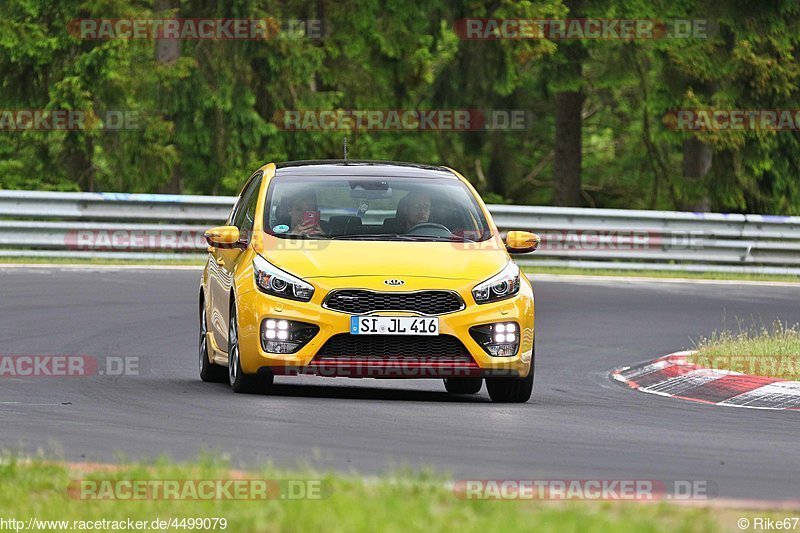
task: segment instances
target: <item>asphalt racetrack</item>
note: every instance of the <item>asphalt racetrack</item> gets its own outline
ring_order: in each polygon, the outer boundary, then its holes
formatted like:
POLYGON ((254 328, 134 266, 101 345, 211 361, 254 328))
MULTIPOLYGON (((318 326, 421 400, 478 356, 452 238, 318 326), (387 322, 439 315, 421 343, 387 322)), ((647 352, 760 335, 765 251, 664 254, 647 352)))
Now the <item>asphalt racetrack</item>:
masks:
POLYGON ((0 377, 0 447, 30 453, 40 450, 71 461, 107 461, 165 456, 192 460, 203 452, 226 453, 237 467, 271 461, 279 465, 309 464, 318 468, 374 474, 401 467, 432 468, 459 478, 708 480, 714 484, 723 498, 800 499, 800 416, 795 412, 724 408, 639 393, 610 382, 610 370, 693 346, 691 340, 726 325, 736 328, 736 318, 768 324, 777 318, 793 323, 800 321, 800 287, 618 281, 534 280, 537 308, 537 370, 533 400, 524 405, 491 404, 484 388, 476 397, 448 396, 440 380, 381 380, 309 377, 278 377, 272 396, 234 395, 225 384, 203 384, 197 376, 197 294, 200 270, 114 270, 86 268, 0 268, 0 355, 60 354, 141 358, 142 375, 117 377, 0 377))

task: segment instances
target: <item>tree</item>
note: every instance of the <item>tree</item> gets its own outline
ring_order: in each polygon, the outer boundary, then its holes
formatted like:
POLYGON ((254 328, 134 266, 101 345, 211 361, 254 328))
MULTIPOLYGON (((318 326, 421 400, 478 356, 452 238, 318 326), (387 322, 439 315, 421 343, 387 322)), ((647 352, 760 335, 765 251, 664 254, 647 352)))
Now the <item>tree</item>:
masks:
MULTIPOLYGON (((559 52, 556 58, 556 69, 561 86, 557 88, 554 95, 555 117, 555 136, 553 172, 553 203, 558 206, 578 206, 582 205, 581 192, 582 145, 582 115, 585 96, 582 80, 583 72, 584 48, 581 42, 559 42, 559 52)), ((582 0, 566 0, 570 18, 581 18, 582 0)))

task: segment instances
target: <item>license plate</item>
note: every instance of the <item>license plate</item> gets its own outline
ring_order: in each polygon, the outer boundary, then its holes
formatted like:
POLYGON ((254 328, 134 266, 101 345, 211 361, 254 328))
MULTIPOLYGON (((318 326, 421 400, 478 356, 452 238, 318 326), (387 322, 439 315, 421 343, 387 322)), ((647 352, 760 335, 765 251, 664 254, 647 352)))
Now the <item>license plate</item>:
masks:
POLYGON ((414 335, 435 336, 439 334, 439 319, 436 317, 427 317, 423 318, 417 317, 383 317, 361 316, 352 316, 351 321, 350 334, 359 334, 396 335, 414 335))

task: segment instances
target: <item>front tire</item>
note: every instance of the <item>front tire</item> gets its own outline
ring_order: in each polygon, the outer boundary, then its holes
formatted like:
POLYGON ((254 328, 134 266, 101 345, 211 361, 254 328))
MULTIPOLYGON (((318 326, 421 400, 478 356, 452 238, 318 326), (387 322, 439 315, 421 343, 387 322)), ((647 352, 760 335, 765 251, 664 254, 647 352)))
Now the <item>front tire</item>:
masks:
POLYGON ((477 377, 479 378, 444 378, 443 380, 445 388, 450 394, 476 394, 481 390, 483 382, 483 378, 477 377))
POLYGON ((529 374, 524 378, 486 378, 487 389, 490 397, 495 403, 524 403, 528 401, 532 395, 534 380, 535 356, 533 354, 529 374))
POLYGON ((230 313, 228 341, 228 381, 233 391, 237 393, 252 393, 256 392, 267 393, 273 382, 274 377, 273 373, 249 375, 244 373, 241 367, 238 331, 238 320, 235 302, 232 302, 230 313))
POLYGON ((203 300, 200 301, 200 331, 198 355, 199 355, 199 373, 200 377, 203 382, 220 383, 225 383, 227 380, 227 373, 225 368, 211 362, 209 358, 207 339, 208 332, 207 327, 207 316, 203 300))

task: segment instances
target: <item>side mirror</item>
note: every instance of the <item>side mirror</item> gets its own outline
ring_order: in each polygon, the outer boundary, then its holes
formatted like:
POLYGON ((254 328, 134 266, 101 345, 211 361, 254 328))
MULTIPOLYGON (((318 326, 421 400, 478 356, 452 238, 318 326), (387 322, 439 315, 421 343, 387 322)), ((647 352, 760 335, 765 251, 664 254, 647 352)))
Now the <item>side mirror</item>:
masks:
POLYGON ((515 254, 532 252, 536 250, 542 239, 536 234, 524 231, 508 231, 505 242, 507 251, 515 254))
POLYGON ((240 233, 238 228, 234 226, 219 226, 210 229, 205 232, 204 235, 208 244, 213 247, 224 248, 245 248, 246 246, 244 242, 240 241, 240 233))

